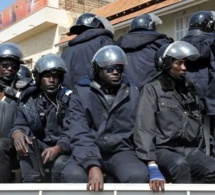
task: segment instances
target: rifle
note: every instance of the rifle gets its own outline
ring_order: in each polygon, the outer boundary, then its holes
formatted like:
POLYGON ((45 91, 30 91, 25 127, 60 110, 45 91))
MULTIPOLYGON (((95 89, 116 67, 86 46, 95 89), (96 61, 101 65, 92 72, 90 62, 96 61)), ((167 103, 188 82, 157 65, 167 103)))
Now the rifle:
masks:
POLYGON ((36 157, 38 166, 41 176, 42 182, 46 181, 45 180, 45 170, 44 168, 42 159, 40 150, 39 149, 37 138, 34 136, 33 135, 32 140, 33 147, 36 157))

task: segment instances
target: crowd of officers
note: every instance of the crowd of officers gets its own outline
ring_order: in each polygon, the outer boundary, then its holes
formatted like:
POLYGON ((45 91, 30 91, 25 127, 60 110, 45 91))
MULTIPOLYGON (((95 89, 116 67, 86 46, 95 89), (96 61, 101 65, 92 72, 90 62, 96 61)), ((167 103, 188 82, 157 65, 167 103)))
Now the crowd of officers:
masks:
POLYGON ((120 37, 117 41, 113 40, 113 29, 109 21, 102 17, 89 13, 82 14, 77 20, 76 24, 70 28, 68 35, 77 34, 75 38, 71 40, 62 55, 50 54, 45 55, 37 61, 31 73, 23 64, 23 55, 19 46, 15 43, 7 42, 0 44, 0 183, 7 183, 12 182, 11 173, 12 169, 20 168, 23 183, 45 182, 43 168, 48 169, 53 183, 87 183, 87 190, 96 191, 102 191, 104 182, 129 183, 148 183, 153 191, 164 190, 165 183, 215 183, 214 132, 215 100, 215 11, 197 11, 190 18, 188 32, 182 40, 176 41, 166 35, 156 31, 156 25, 162 24, 160 18, 151 13, 138 16, 132 20, 130 31, 120 37), (210 135, 206 138, 204 132, 204 118, 210 119, 210 135), (207 143, 209 143, 210 153, 206 154, 207 143))

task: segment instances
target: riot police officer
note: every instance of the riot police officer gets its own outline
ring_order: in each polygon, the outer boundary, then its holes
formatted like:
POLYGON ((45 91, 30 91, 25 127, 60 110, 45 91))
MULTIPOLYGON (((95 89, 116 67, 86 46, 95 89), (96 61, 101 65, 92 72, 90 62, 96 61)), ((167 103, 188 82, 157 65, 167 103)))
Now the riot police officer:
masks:
POLYGON ((203 143, 202 118, 198 103, 198 98, 197 93, 193 84, 187 81, 185 77, 186 71, 186 64, 190 61, 194 61, 199 57, 199 53, 197 49, 189 43, 182 41, 177 41, 171 44, 160 47, 155 56, 155 65, 158 71, 157 76, 154 80, 145 85, 141 92, 134 131, 134 141, 137 147, 136 150, 138 157, 144 160, 154 160, 157 164, 168 182, 179 183, 189 183, 193 182, 210 183, 215 183, 215 159, 208 156, 200 149, 203 143))
POLYGON ((78 17, 75 25, 70 28, 69 35, 77 35, 76 37, 69 41, 68 46, 63 53, 62 57, 66 62, 68 71, 65 76, 64 83, 68 88, 73 89, 74 86, 82 76, 89 75, 90 73, 90 62, 93 56, 97 50, 106 45, 110 45, 114 44, 113 37, 113 33, 109 30, 105 28, 105 24, 103 24, 103 18, 102 20, 94 14, 90 13, 85 13, 78 17))
MULTIPOLYGON (((193 13, 189 21, 189 29, 186 35, 181 39, 191 44, 197 48, 201 56, 194 62, 189 62, 187 65, 187 72, 186 76, 195 86, 199 95, 201 109, 204 115, 205 126, 206 146, 207 144, 206 151, 208 155, 210 152, 209 139, 207 133, 212 135, 214 140, 215 134, 214 126, 215 106, 215 101, 214 103, 215 95, 215 49, 214 51, 215 45, 215 35, 214 31, 215 23, 215 11, 198 11, 193 13)), ((212 155, 215 151, 211 150, 212 155)))
POLYGON ((191 17, 189 21, 189 30, 185 36, 182 40, 188 42, 196 47, 200 53, 200 57, 197 61, 193 62, 189 62, 187 72, 187 78, 195 85, 200 96, 200 101, 202 110, 209 115, 215 115, 215 106, 214 102, 215 88, 215 78, 214 71, 215 67, 214 60, 215 57, 214 52, 215 44, 214 46, 215 40, 214 34, 215 16, 215 11, 199 11, 194 13, 191 17), (195 66, 191 65, 195 62, 195 66))
POLYGON ((128 60, 128 64, 125 68, 125 73, 130 81, 130 82, 134 84, 139 88, 140 88, 152 78, 156 72, 156 69, 154 65, 154 55, 158 48, 165 44, 172 42, 172 40, 164 34, 160 33, 156 30, 156 26, 162 23, 161 19, 153 13, 149 13, 138 16, 132 20, 130 27, 130 31, 122 36, 117 40, 117 44, 124 50, 127 56, 128 60))
MULTIPOLYGON (((71 98, 70 111, 65 121, 65 129, 70 129, 71 139, 72 139, 71 146, 73 152, 66 166, 62 172, 62 178, 64 182, 79 183, 87 183, 87 190, 98 191, 103 189, 103 173, 105 172, 114 176, 118 182, 125 183, 144 183, 149 181, 149 171, 146 163, 138 159, 134 151, 134 147, 132 137, 134 123, 139 95, 139 91, 135 86, 128 83, 122 76, 124 67, 127 63, 126 55, 120 47, 111 45, 103 47, 97 51, 92 60, 92 78, 85 77, 80 80, 78 85, 74 88, 74 92, 71 98)), ((163 189, 164 179, 157 168, 156 173, 150 178, 150 184, 153 190, 159 190, 161 185, 163 189)))
POLYGON ((8 138, 9 131, 13 124, 16 117, 17 105, 17 101, 22 91, 28 87, 32 80, 32 79, 22 78, 21 79, 17 73, 19 69, 22 62, 23 54, 19 46, 11 42, 8 42, 0 44, 0 182, 2 183, 11 182, 11 169, 17 167, 16 160, 16 154, 13 145, 12 139, 8 138))
POLYGON ((67 159, 70 150, 69 147, 70 140, 68 134, 63 134, 62 130, 63 126, 63 121, 66 114, 71 92, 72 91, 62 87, 61 83, 66 72, 66 64, 61 58, 54 54, 47 54, 39 59, 36 63, 33 72, 36 84, 30 87, 22 94, 18 107, 18 115, 10 134, 14 141, 14 145, 19 156, 21 170, 22 172, 22 182, 42 182, 44 178, 41 171, 41 165, 38 166, 38 158, 36 149, 32 147, 32 141, 31 139, 33 136, 37 138, 44 166, 50 170, 51 174, 51 182, 60 182, 60 173, 67 159))

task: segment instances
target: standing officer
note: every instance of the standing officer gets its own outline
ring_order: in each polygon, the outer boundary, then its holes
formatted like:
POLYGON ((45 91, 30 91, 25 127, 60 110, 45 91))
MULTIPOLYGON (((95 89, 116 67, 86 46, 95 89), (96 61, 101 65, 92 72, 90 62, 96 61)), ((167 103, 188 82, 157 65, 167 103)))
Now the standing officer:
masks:
MULTIPOLYGON (((215 11, 199 11, 194 13, 191 17, 189 21, 189 30, 185 36, 182 40, 187 42, 191 44, 197 48, 201 56, 194 62, 189 62, 187 65, 187 72, 186 76, 195 86, 199 94, 201 110, 202 110, 205 117, 205 125, 206 145, 208 145, 208 148, 206 148, 206 152, 209 153, 209 148, 208 138, 207 132, 210 132, 214 140, 215 136, 214 118, 215 116, 215 100, 214 102, 215 96, 215 36, 214 32, 215 24, 215 11), (206 129, 212 127, 208 131, 206 129)), ((211 150, 211 154, 213 154, 215 151, 211 150)))
POLYGON ((64 83, 68 88, 73 89, 74 85, 78 83, 78 81, 82 76, 89 75, 90 71, 90 63, 93 56, 97 50, 106 45, 110 45, 114 44, 112 31, 105 29, 104 23, 99 19, 103 17, 98 17, 91 13, 84 13, 77 19, 76 24, 70 28, 70 32, 67 34, 71 35, 76 34, 77 36, 68 42, 69 47, 63 52, 62 57, 65 61, 67 65, 67 69, 68 71, 65 76, 64 83))
POLYGON ((14 122, 16 118, 17 108, 17 102, 20 95, 22 91, 28 87, 32 79, 26 78, 21 78, 17 73, 19 69, 22 62, 23 54, 19 46, 16 44, 9 42, 0 44, 0 183, 12 182, 11 173, 12 168, 19 167, 17 162, 15 150, 13 146, 13 140, 8 137, 9 132, 12 127, 14 122))
POLYGON ((70 150, 69 146, 70 138, 62 134, 63 122, 67 109, 70 97, 71 91, 66 89, 61 86, 66 69, 65 63, 61 58, 54 54, 49 54, 40 58, 36 63, 33 73, 36 83, 36 85, 29 87, 22 95, 18 107, 18 115, 13 127, 11 130, 11 136, 14 141, 14 145, 19 156, 23 182, 41 182, 42 180, 41 173, 38 164, 38 158, 36 155, 35 149, 32 145, 31 137, 35 136, 37 138, 44 166, 50 170, 51 174, 51 182, 60 182, 60 173, 63 168, 70 150))
MULTIPOLYGON (((66 118, 65 123, 65 129, 70 131, 72 141, 71 146, 73 152, 66 166, 62 172, 62 178, 63 182, 78 183, 87 183, 87 189, 90 190, 98 191, 103 189, 103 171, 112 175, 116 178, 118 182, 125 183, 145 183, 149 181, 149 171, 147 165, 138 159, 135 153, 132 137, 134 122, 139 96, 139 92, 137 88, 130 84, 122 78, 123 69, 127 62, 125 54, 121 48, 117 46, 105 46, 97 51, 92 60, 92 70, 93 78, 84 77, 74 89, 74 93, 71 97, 69 114, 66 118)), ((164 178, 157 168, 150 177, 151 186, 153 190, 157 191, 160 187, 164 189, 164 178)))
POLYGON ((155 64, 158 71, 158 76, 152 81, 145 85, 141 92, 134 131, 134 141, 137 147, 136 150, 138 157, 143 160, 154 160, 158 165, 168 182, 179 183, 189 183, 194 182, 211 183, 215 183, 215 159, 206 155, 200 148, 203 141, 202 128, 202 120, 201 113, 199 109, 197 92, 192 84, 185 79, 186 67, 187 62, 194 61, 199 57, 199 53, 197 49, 189 43, 182 41, 177 41, 169 45, 163 46, 157 51, 155 58, 155 64))
POLYGON ((160 33, 156 31, 156 25, 162 24, 161 19, 152 13, 147 13, 149 14, 144 14, 137 17, 132 20, 131 25, 131 30, 127 34, 123 35, 118 39, 117 44, 125 51, 128 60, 128 64, 125 68, 125 73, 127 76, 131 83, 135 84, 138 88, 140 88, 150 80, 156 72, 156 69, 154 65, 154 55, 158 48, 165 44, 172 42, 172 39, 168 38, 165 34, 160 33))

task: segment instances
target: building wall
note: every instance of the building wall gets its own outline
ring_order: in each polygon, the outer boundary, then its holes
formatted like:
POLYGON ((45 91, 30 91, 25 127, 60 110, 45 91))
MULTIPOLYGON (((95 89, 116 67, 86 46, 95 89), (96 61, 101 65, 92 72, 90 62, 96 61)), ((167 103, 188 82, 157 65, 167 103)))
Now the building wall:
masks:
POLYGON ((37 60, 42 56, 48 53, 53 53, 60 54, 60 48, 54 45, 59 42, 63 34, 67 32, 70 27, 74 24, 78 16, 84 12, 90 12, 94 9, 104 5, 110 2, 111 0, 54 0, 48 0, 48 6, 32 14, 20 21, 14 24, 0 33, 0 42, 11 41, 17 43, 21 48, 23 52, 24 56, 24 60, 30 62, 28 67, 32 68, 37 60))
POLYGON ((59 0, 59 7, 63 9, 71 11, 77 13, 81 14, 83 13, 90 12, 94 9, 105 5, 109 3, 114 1, 115 0, 110 1, 112 0, 59 0))
POLYGON ((127 27, 117 30, 114 32, 114 40, 116 40, 122 35, 126 33, 130 30, 130 26, 128 25, 127 27))
POLYGON ((51 27, 45 31, 43 31, 40 33, 30 37, 27 39, 20 42, 19 41, 19 46, 20 46, 23 52, 24 56, 24 60, 31 61, 32 59, 32 67, 29 63, 29 67, 32 68, 37 60, 38 59, 42 56, 49 53, 58 53, 58 48, 54 47, 55 40, 57 36, 56 32, 58 32, 57 26, 56 25, 52 27, 51 27))

